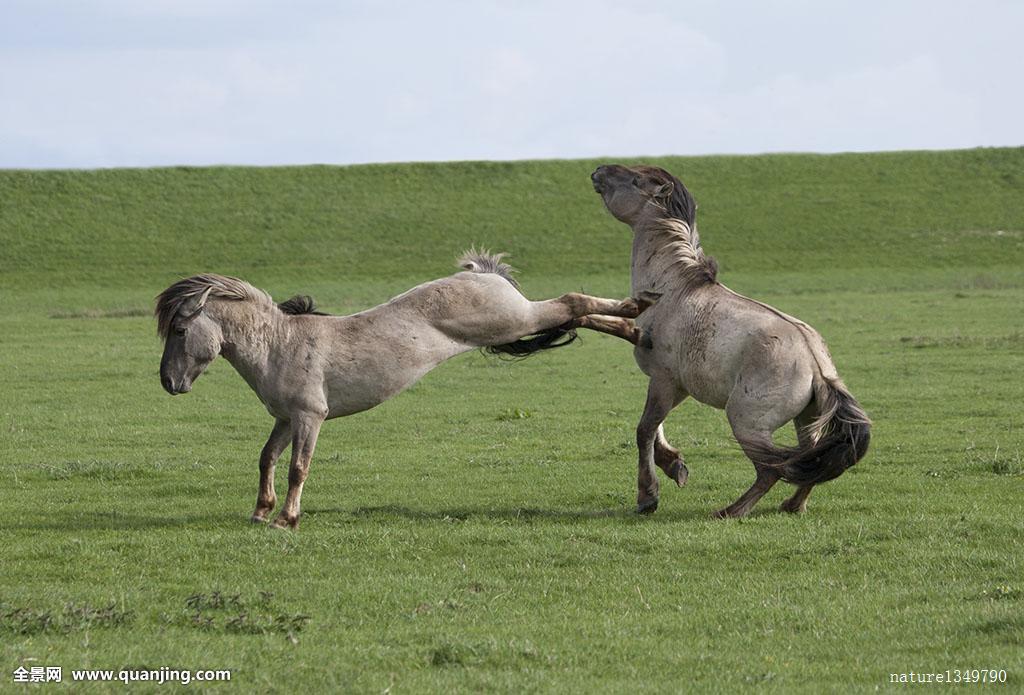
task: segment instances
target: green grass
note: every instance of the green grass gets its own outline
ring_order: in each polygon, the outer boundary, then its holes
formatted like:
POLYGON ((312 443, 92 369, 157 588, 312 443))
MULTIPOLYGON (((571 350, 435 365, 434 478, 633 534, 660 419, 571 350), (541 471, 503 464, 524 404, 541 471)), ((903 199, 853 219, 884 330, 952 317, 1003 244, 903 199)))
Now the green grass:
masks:
POLYGON ((686 454, 692 477, 685 489, 664 486, 660 510, 651 518, 633 516, 635 473, 633 434, 646 386, 625 343, 588 333, 581 344, 512 365, 474 352, 441 366, 408 392, 370 412, 325 424, 303 500, 303 526, 294 534, 248 525, 256 490, 256 456, 273 422, 226 362, 215 363, 189 396, 166 397, 157 379, 160 348, 149 312, 154 294, 182 275, 208 270, 239 275, 279 297, 312 292, 327 311, 348 312, 378 303, 416 283, 450 272, 456 254, 473 243, 511 252, 527 294, 538 298, 576 289, 616 297, 628 293, 629 232, 605 214, 587 179, 593 161, 245 169, 231 168, 0 173, 0 510, 0 691, 18 665, 72 668, 231 668, 235 675, 225 691, 465 692, 802 691, 888 690, 890 672, 1006 668, 1013 689, 1024 688, 1024 572, 1019 551, 1024 525, 1024 149, 857 155, 670 158, 656 161, 684 177, 699 201, 703 244, 720 261, 722 281, 810 321, 825 335, 841 373, 876 422, 870 455, 840 479, 815 491, 802 518, 774 511, 788 491, 778 485, 747 520, 714 522, 707 515, 737 497, 754 477, 719 412, 688 401, 668 419, 667 434, 686 454))

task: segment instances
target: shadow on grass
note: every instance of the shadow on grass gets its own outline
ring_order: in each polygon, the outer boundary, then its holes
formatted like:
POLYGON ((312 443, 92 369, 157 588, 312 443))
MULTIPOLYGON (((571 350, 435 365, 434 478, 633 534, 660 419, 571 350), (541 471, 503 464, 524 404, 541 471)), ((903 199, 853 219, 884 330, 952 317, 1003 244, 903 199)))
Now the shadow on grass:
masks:
POLYGON ((313 508, 303 512, 311 517, 318 515, 346 515, 358 518, 365 517, 393 517, 419 521, 464 521, 474 519, 485 519, 499 521, 527 523, 542 522, 583 522, 600 519, 619 519, 628 521, 635 520, 647 523, 664 522, 677 522, 683 520, 705 519, 709 517, 698 510, 686 510, 658 513, 651 515, 638 515, 632 509, 616 508, 610 509, 576 510, 544 509, 529 507, 494 508, 476 507, 460 507, 431 510, 416 509, 400 505, 361 506, 355 509, 331 508, 313 508))
MULTIPOLYGON (((631 509, 621 508, 585 510, 565 510, 528 507, 492 508, 478 507, 460 507, 424 510, 398 505, 381 505, 350 508, 311 508, 303 511, 303 518, 308 521, 321 517, 341 516, 353 520, 376 518, 388 518, 418 521, 457 522, 477 519, 525 524, 574 522, 579 523, 603 519, 616 519, 628 523, 674 523, 710 520, 710 513, 703 508, 666 510, 650 515, 638 515, 631 509)), ((92 531, 129 530, 189 527, 199 529, 252 526, 247 516, 237 512, 197 513, 163 516, 113 511, 73 511, 38 517, 23 516, 7 526, 7 530, 42 531, 92 531)), ((756 510, 746 520, 781 516, 773 510, 756 510)), ((716 523, 734 523, 729 520, 716 523)))
POLYGON ((976 628, 978 632, 993 638, 1003 643, 1014 644, 1024 644, 1024 618, 1018 617, 1012 617, 1008 618, 1000 618, 987 621, 981 624, 976 628))
POLYGON ((235 523, 246 526, 249 522, 246 516, 238 513, 196 514, 184 514, 173 516, 158 516, 130 513, 103 511, 76 511, 70 512, 49 514, 45 517, 35 518, 24 516, 5 526, 10 530, 61 531, 130 530, 186 527, 203 528, 218 527, 235 523))

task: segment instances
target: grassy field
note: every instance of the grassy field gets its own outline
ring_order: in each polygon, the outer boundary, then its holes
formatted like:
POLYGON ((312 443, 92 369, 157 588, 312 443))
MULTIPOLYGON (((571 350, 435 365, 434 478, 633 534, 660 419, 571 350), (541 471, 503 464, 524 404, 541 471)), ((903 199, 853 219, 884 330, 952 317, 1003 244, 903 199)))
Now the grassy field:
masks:
MULTIPOLYGON (((646 388, 627 344, 589 333, 579 345, 512 364, 471 352, 442 365, 409 391, 375 410, 325 424, 303 499, 304 521, 297 534, 250 526, 258 452, 273 422, 227 362, 216 362, 189 395, 171 399, 160 389, 152 297, 174 280, 203 270, 238 275, 282 298, 312 292, 326 311, 351 313, 451 270, 455 255, 472 244, 510 252, 526 293, 536 299, 578 289, 610 297, 628 294, 629 232, 606 214, 588 182, 594 161, 319 167, 0 172, 0 598, 0 691, 8 690, 18 666, 62 666, 66 684, 72 669, 233 669, 232 682, 214 690, 252 692, 732 692, 745 687, 778 692, 889 691, 890 673, 1005 668, 1004 692, 1024 688, 1024 149, 928 153, 653 159, 683 177, 699 202, 703 245, 721 264, 720 280, 809 321, 825 335, 841 374, 876 422, 870 455, 840 479, 816 491, 802 518, 775 511, 788 491, 780 484, 746 520, 711 521, 708 514, 742 493, 753 477, 720 412, 687 402, 667 421, 667 434, 686 453, 691 482, 683 489, 665 486, 657 515, 636 517, 633 432, 646 388)), ((117 682, 91 689, 124 692, 117 682)))

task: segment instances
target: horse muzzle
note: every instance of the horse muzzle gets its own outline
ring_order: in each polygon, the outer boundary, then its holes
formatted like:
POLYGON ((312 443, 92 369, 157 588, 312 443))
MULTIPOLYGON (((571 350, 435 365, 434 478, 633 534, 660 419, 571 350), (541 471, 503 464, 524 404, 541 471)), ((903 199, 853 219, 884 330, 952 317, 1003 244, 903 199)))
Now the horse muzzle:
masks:
POLYGON ((608 190, 609 178, 617 174, 621 166, 612 164, 613 165, 604 165, 598 166, 590 176, 593 186, 596 192, 603 195, 608 190))
POLYGON ((184 393, 188 393, 191 389, 191 384, 184 379, 176 383, 171 377, 165 375, 161 375, 161 384, 166 392, 173 396, 184 393))

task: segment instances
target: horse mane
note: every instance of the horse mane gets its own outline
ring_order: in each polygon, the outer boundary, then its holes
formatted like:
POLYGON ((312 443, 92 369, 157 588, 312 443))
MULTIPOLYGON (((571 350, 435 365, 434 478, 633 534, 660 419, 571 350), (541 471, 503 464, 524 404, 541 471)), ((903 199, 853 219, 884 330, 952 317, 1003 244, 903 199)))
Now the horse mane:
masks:
POLYGON ((521 288, 512 275, 516 270, 501 260, 508 254, 504 253, 493 254, 485 249, 476 250, 476 247, 472 247, 457 260, 457 265, 464 270, 477 273, 491 273, 499 275, 513 285, 517 289, 521 288))
POLYGON ((667 171, 659 167, 645 165, 634 167, 636 171, 643 173, 661 184, 672 183, 672 191, 666 207, 668 212, 671 217, 682 220, 692 229, 696 230, 696 217, 697 205, 695 200, 689 191, 679 179, 667 171))
POLYGON ((716 283, 717 279, 718 264, 714 258, 705 254, 700 245, 699 235, 696 230, 681 219, 665 218, 651 224, 651 230, 666 239, 659 250, 659 255, 669 256, 665 269, 678 268, 685 283, 691 286, 716 283))
POLYGON ((186 302, 197 299, 201 308, 209 298, 218 298, 235 301, 251 301, 261 304, 273 306, 273 301, 267 293, 238 278, 214 274, 201 274, 177 281, 157 296, 154 314, 157 319, 157 330, 160 337, 166 339, 170 331, 172 322, 186 302))
POLYGON ((696 223, 697 203, 681 180, 662 168, 648 165, 641 165, 633 168, 659 184, 672 184, 672 191, 665 205, 666 216, 651 224, 651 229, 666 239, 658 254, 668 256, 663 272, 671 268, 679 269, 686 284, 692 286, 717 282, 718 261, 703 252, 696 223))
POLYGON ((283 313, 291 315, 319 315, 324 316, 328 314, 317 309, 314 299, 308 295, 296 295, 276 305, 283 313))

